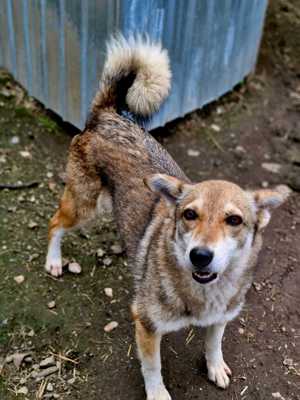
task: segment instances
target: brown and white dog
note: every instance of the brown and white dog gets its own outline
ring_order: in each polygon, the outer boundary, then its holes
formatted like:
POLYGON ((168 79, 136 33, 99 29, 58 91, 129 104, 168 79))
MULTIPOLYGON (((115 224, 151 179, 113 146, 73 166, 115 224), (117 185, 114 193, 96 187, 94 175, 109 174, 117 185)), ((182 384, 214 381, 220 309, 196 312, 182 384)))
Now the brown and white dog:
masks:
POLYGON ((157 110, 169 92, 171 76, 167 54, 159 45, 139 39, 126 40, 120 37, 110 43, 99 90, 96 95, 84 131, 75 137, 71 144, 67 167, 67 182, 58 210, 49 223, 49 246, 45 270, 56 277, 62 275, 62 260, 60 243, 64 233, 94 218, 99 208, 112 209, 132 268, 135 289, 132 312, 136 327, 136 339, 148 400, 169 400, 170 396, 164 385, 161 374, 160 343, 162 334, 192 325, 207 327, 205 350, 209 378, 222 388, 228 387, 231 372, 223 358, 221 343, 226 323, 238 315, 244 303, 245 295, 251 284, 254 265, 262 242, 262 230, 269 222, 271 210, 284 202, 288 195, 288 189, 283 186, 273 190, 246 191, 233 183, 217 180, 194 183, 189 180, 168 153, 141 127, 141 123, 157 110))

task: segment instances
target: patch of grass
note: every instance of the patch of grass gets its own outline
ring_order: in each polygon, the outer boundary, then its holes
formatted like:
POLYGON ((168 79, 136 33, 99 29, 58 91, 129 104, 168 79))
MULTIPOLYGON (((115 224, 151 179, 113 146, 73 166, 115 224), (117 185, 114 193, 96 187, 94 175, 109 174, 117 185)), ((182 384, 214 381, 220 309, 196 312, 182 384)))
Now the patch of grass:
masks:
POLYGON ((52 120, 46 116, 40 115, 38 118, 38 123, 44 127, 51 131, 55 131, 57 128, 57 124, 52 120))
POLYGON ((11 81, 11 77, 9 75, 4 72, 2 73, 0 70, 0 86, 4 86, 9 82, 11 81))
POLYGON ((0 397, 1 399, 5 399, 7 397, 3 397, 7 394, 6 384, 5 383, 4 376, 3 378, 0 374, 0 397))
POLYGON ((3 348, 7 346, 9 342, 9 332, 8 325, 4 325, 2 320, 1 322, 0 320, 0 324, 2 321, 2 326, 1 324, 0 326, 0 348, 3 347, 3 348))
POLYGON ((31 113, 27 108, 18 106, 20 107, 18 107, 15 108, 15 113, 17 118, 22 118, 33 119, 33 115, 31 113))

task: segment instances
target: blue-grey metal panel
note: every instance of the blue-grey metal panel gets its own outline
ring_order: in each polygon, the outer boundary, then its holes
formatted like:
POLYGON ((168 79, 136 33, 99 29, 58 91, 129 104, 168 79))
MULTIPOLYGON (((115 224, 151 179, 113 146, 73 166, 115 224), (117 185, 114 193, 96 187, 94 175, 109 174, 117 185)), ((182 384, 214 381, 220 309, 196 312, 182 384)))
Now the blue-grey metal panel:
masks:
POLYGON ((126 36, 136 33, 147 33, 153 40, 160 40, 169 51, 173 75, 172 92, 159 113, 153 119, 150 127, 156 127, 198 108, 222 95, 243 79, 254 68, 268 0, 79 0, 0 0, 0 65, 6 68, 28 89, 29 93, 67 120, 80 128, 84 125, 90 102, 97 89, 105 54, 105 41, 114 33, 120 31, 126 36))

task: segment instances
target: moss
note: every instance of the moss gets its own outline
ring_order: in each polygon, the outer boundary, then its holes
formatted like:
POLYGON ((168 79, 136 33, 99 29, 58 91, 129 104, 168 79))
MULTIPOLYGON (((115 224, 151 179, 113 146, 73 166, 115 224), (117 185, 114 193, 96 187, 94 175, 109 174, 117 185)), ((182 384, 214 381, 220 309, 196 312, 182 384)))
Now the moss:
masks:
POLYGON ((40 115, 38 118, 38 123, 49 130, 50 131, 54 131, 58 129, 57 124, 52 120, 46 116, 40 115))
POLYGON ((17 118, 22 119, 28 119, 32 120, 34 117, 31 112, 31 111, 24 107, 18 106, 20 107, 15 107, 15 114, 17 118))

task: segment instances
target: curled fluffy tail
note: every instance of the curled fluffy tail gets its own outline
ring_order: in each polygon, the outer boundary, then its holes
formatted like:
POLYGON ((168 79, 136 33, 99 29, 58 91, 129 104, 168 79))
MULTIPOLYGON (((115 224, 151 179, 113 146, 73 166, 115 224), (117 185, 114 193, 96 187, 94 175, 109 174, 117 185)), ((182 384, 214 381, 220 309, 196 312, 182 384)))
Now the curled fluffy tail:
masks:
POLYGON ((113 107, 118 113, 129 112, 138 117, 147 118, 160 108, 159 107, 168 94, 170 89, 171 74, 169 64, 169 58, 166 50, 162 49, 160 44, 139 38, 131 38, 127 40, 123 36, 119 36, 109 42, 107 46, 107 56, 100 83, 100 88, 95 97, 92 104, 92 113, 98 113, 101 109, 113 107))

